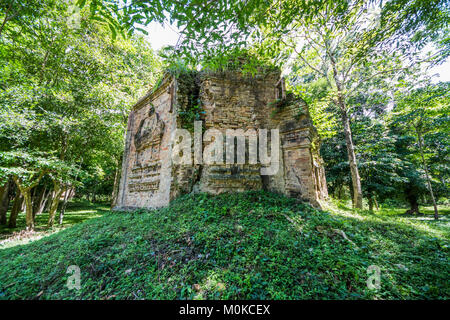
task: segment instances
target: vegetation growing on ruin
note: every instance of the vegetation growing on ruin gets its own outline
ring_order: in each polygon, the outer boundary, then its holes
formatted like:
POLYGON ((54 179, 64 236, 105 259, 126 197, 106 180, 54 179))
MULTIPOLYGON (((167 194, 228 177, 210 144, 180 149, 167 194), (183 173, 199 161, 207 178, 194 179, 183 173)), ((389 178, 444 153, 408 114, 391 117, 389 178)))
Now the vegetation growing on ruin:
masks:
POLYGON ((273 73, 277 73, 281 72, 280 68, 275 64, 267 56, 265 57, 257 54, 254 50, 248 49, 238 50, 237 48, 222 55, 208 57, 204 62, 206 66, 204 72, 207 72, 215 74, 228 74, 231 72, 237 72, 241 74, 246 75, 251 78, 257 75, 261 77, 273 73))
POLYGON ((178 113, 181 123, 181 127, 192 132, 194 131, 194 121, 200 121, 203 113, 204 113, 201 106, 200 93, 200 76, 198 71, 179 68, 174 73, 177 80, 177 95, 178 113))
POLYGON ((176 99, 178 111, 178 115, 180 120, 180 128, 186 129, 193 133, 194 127, 194 121, 200 120, 203 113, 201 106, 201 101, 199 96, 200 92, 200 73, 187 65, 181 61, 178 60, 166 65, 164 73, 160 77, 152 91, 156 91, 161 85, 163 79, 169 75, 175 77, 177 81, 177 85, 175 94, 177 95, 176 99))
POLYGON ((250 192, 239 194, 224 194, 217 196, 202 194, 184 196, 161 210, 106 213, 102 217, 91 219, 31 243, 0 250, 2 269, 0 276, 0 298, 49 299, 306 299, 401 299, 447 298, 450 294, 448 285, 449 273, 448 249, 450 233, 448 225, 448 209, 444 211, 444 221, 433 221, 430 209, 422 220, 398 215, 398 211, 384 210, 375 216, 364 212, 356 214, 341 204, 328 212, 320 211, 293 199, 265 192, 250 192), (68 290, 66 269, 71 265, 78 265, 81 270, 81 290, 68 290), (366 282, 368 278, 367 267, 377 265, 381 271, 381 286, 379 290, 368 290, 366 282))

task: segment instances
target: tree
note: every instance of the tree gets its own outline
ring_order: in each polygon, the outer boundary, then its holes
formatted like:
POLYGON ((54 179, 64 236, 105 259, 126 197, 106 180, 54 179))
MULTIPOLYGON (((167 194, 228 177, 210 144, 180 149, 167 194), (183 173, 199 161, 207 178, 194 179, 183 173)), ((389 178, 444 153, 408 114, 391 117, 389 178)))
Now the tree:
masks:
MULTIPOLYGON (((68 187, 77 185, 79 176, 83 174, 83 172, 73 165, 69 165, 62 161, 53 161, 51 169, 49 175, 53 183, 53 188, 54 194, 49 208, 48 227, 52 227, 54 223, 55 214, 58 208, 61 196, 65 191, 68 191, 68 187)), ((63 212, 60 221, 60 225, 62 223, 63 212)))
MULTIPOLYGON (((358 145, 357 156, 359 160, 358 165, 361 176, 363 196, 368 200, 369 210, 373 212, 373 207, 377 205, 378 201, 383 201, 394 196, 397 190, 402 188, 407 179, 401 174, 407 164, 403 156, 396 151, 397 137, 390 132, 386 122, 387 108, 382 104, 374 104, 374 98, 358 97, 358 102, 353 102, 354 107, 350 113, 352 130, 356 145, 358 145)), ((349 185, 351 178, 349 173, 344 134, 337 128, 338 133, 327 138, 322 142, 321 153, 323 157, 327 173, 327 182, 330 187, 330 191, 338 198, 343 198, 343 186, 349 185)), ((349 190, 351 194, 352 190, 350 182, 349 190)))
POLYGON ((354 122, 354 126, 355 140, 358 145, 358 154, 364 197, 367 198, 370 212, 373 212, 373 206, 377 204, 377 199, 383 201, 389 198, 396 192, 396 188, 405 183, 406 179, 399 174, 405 164, 396 152, 395 145, 396 141, 395 137, 391 135, 387 127, 384 117, 372 118, 368 116, 364 116, 364 118, 354 122))
POLYGON ((8 223, 8 227, 10 228, 14 228, 16 227, 16 223, 17 217, 19 213, 23 203, 23 196, 19 193, 21 192, 16 192, 15 199, 14 197, 13 204, 11 210, 9 219, 8 223))
POLYGON ((314 23, 309 23, 303 19, 298 19, 292 22, 291 30, 287 35, 279 34, 284 45, 295 52, 299 65, 296 70, 302 69, 304 73, 310 73, 317 82, 323 79, 326 83, 326 99, 335 106, 345 139, 349 166, 351 175, 353 194, 353 203, 356 208, 362 208, 362 186, 352 134, 349 114, 351 106, 350 101, 358 92, 360 85, 378 76, 392 71, 391 68, 379 70, 384 64, 370 57, 374 52, 378 43, 376 39, 379 33, 376 13, 371 12, 368 5, 360 1, 350 2, 344 13, 336 13, 331 5, 320 11, 314 23))
MULTIPOLYGON (((39 154, 42 161, 51 161, 54 166, 46 173, 53 178, 53 182, 48 184, 57 195, 67 186, 78 187, 85 176, 69 174, 66 168, 76 168, 85 172, 92 172, 94 167, 110 173, 104 182, 105 188, 112 187, 114 176, 123 148, 127 116, 132 103, 145 93, 158 76, 160 61, 142 36, 137 35, 126 39, 118 38, 113 41, 110 37, 110 31, 90 16, 89 7, 80 11, 76 25, 70 23, 72 15, 69 4, 62 1, 43 1, 37 15, 33 10, 29 15, 19 14, 14 18, 9 18, 0 38, 0 123, 0 153, 21 150, 27 155, 39 154)), ((59 197, 53 196, 49 225, 53 223, 55 212, 58 207, 59 197)), ((36 171, 37 167, 30 168, 16 165, 15 170, 36 171)), ((16 182, 22 184, 22 178, 16 182)))
POLYGON ((0 155, 0 175, 4 181, 11 177, 17 186, 17 187, 24 199, 26 211, 26 227, 29 231, 34 229, 33 209, 32 205, 31 190, 38 185, 43 176, 47 173, 49 169, 47 161, 35 154, 29 154, 25 152, 2 152, 0 155))
MULTIPOLYGON (((387 96, 395 81, 411 68, 419 64, 440 61, 444 55, 441 51, 431 56, 421 57, 416 49, 418 44, 414 45, 401 35, 399 24, 389 22, 385 18, 390 12, 378 2, 366 1, 347 1, 330 4, 322 4, 317 8, 316 15, 311 19, 307 16, 294 16, 288 6, 280 5, 279 10, 269 15, 267 31, 263 32, 260 50, 265 50, 277 57, 284 57, 283 52, 293 52, 291 84, 294 88, 300 86, 297 91, 306 92, 314 82, 323 91, 315 101, 331 106, 328 110, 335 113, 345 137, 348 160, 352 183, 353 204, 357 208, 362 208, 363 187, 358 166, 357 152, 351 128, 351 114, 357 100, 368 92, 384 91, 381 95, 387 96), (277 22, 284 19, 288 20, 285 24, 277 22)), ((420 22, 416 20, 417 25, 421 24, 428 25, 426 19, 420 22)), ((313 104, 313 116, 324 113, 314 111, 315 106, 313 104)), ((437 3, 438 8, 446 7, 441 3, 437 3)), ((420 46, 427 42, 422 40, 420 46)), ((286 1, 291 4, 296 1, 286 1)), ((409 15, 405 13, 403 18, 409 15)))
POLYGON ((7 223, 7 213, 9 205, 10 199, 10 195, 9 197, 11 187, 11 183, 9 179, 3 186, 0 186, 0 224, 2 225, 6 225, 7 223))
MULTIPOLYGON (((425 179, 428 190, 434 209, 434 218, 439 219, 438 210, 432 184, 432 177, 430 173, 428 161, 429 155, 425 141, 427 137, 440 137, 440 135, 435 135, 436 132, 448 133, 449 95, 449 83, 442 83, 435 85, 428 83, 420 87, 407 90, 399 100, 393 114, 392 121, 392 125, 406 133, 415 136, 417 149, 415 151, 416 159, 412 159, 420 163, 425 175, 425 179)), ((414 187, 410 192, 409 197, 411 197, 412 210, 418 212, 417 203, 414 194, 414 187)), ((448 146, 448 138, 441 142, 448 146)), ((448 153, 443 156, 448 158, 448 153)))

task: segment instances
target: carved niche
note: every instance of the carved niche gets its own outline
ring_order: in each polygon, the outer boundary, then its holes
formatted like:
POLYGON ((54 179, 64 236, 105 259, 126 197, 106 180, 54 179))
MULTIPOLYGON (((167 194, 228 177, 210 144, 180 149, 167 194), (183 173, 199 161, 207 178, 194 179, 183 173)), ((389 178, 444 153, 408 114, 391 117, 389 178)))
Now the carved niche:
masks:
POLYGON ((159 156, 161 141, 164 131, 164 122, 160 120, 158 113, 156 113, 154 107, 150 106, 147 118, 142 119, 134 136, 134 143, 136 151, 135 166, 133 167, 141 167, 150 162, 159 160, 159 156))
POLYGON ((131 170, 132 174, 130 177, 131 182, 129 185, 130 192, 134 192, 155 191, 159 189, 159 178, 161 166, 159 154, 160 154, 161 141, 164 133, 164 123, 160 118, 154 107, 150 106, 149 111, 146 117, 140 121, 139 125, 133 139, 135 150, 134 166, 131 170))

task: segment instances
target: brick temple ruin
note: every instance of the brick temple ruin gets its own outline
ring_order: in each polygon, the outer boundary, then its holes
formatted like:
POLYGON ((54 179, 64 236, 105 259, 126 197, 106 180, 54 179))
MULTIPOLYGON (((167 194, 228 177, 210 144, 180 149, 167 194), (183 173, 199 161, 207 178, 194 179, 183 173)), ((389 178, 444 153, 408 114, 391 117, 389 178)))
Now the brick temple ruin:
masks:
MULTIPOLYGON (((205 192, 215 194, 223 192, 237 192, 264 189, 307 201, 316 206, 320 206, 320 201, 328 197, 324 170, 319 151, 319 138, 310 118, 307 105, 303 100, 285 92, 284 82, 279 70, 269 69, 269 71, 259 71, 256 75, 244 74, 238 70, 233 70, 218 72, 198 72, 192 71, 176 74, 167 73, 155 88, 135 104, 129 116, 126 138, 126 143, 119 188, 115 205, 116 210, 124 210, 136 208, 154 208, 166 206, 170 201, 183 194, 193 192, 205 192), (193 130, 193 122, 195 118, 202 121, 203 131, 213 127, 224 132, 228 129, 279 129, 280 144, 279 151, 279 171, 274 175, 261 175, 260 164, 200 164, 186 165, 174 164, 171 157, 173 134, 178 127, 193 130)), ((204 142, 203 149, 208 144, 204 142)))

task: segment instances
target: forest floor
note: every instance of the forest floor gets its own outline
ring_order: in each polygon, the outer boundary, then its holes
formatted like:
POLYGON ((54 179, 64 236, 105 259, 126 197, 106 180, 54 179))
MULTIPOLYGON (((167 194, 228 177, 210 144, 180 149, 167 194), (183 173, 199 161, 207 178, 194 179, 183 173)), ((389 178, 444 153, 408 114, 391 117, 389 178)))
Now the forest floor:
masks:
POLYGON ((25 229, 26 224, 25 219, 25 213, 21 212, 17 218, 17 228, 9 228, 3 225, 0 225, 0 249, 27 243, 34 241, 43 237, 60 231, 75 224, 80 223, 88 219, 99 217, 110 210, 110 204, 94 204, 84 200, 76 200, 68 203, 65 213, 62 226, 58 224, 59 213, 57 212, 55 219, 55 227, 49 230, 47 227, 48 219, 48 211, 36 216, 35 223, 35 232, 26 232, 25 229))
POLYGON ((422 208, 424 216, 404 216, 405 208, 387 208, 373 213, 352 211, 343 204, 331 203, 322 212, 303 203, 267 192, 249 192, 241 194, 225 194, 214 196, 203 194, 184 196, 174 201, 169 207, 157 210, 140 210, 133 212, 110 212, 105 205, 72 204, 65 216, 66 226, 45 231, 46 215, 39 216, 37 234, 21 238, 19 234, 8 234, 1 229, 3 239, 0 243, 0 299, 437 299, 450 299, 450 264, 449 259, 450 229, 450 209, 441 207, 441 220, 433 221, 431 208, 422 208), (73 265, 80 267, 80 289, 70 289, 66 282, 74 277, 66 270, 73 265), (380 270, 380 287, 369 289, 367 283, 375 283, 373 271, 380 270))

